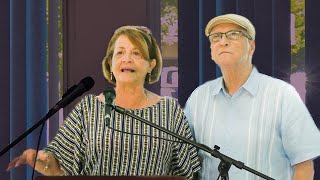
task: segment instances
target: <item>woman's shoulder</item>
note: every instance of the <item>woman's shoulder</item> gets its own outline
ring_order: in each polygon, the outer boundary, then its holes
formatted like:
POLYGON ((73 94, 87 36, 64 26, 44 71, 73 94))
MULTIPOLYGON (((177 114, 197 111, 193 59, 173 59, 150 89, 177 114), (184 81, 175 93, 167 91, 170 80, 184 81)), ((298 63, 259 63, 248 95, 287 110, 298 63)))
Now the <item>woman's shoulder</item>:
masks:
POLYGON ((161 102, 163 103, 168 107, 181 108, 180 104, 179 103, 177 98, 169 96, 161 96, 161 102))
POLYGON ((148 102, 149 106, 155 105, 155 104, 159 103, 159 102, 162 98, 161 96, 157 94, 150 91, 146 91, 147 99, 148 97, 148 102))
POLYGON ((147 108, 150 107, 155 107, 153 106, 159 107, 158 105, 160 105, 160 107, 165 107, 167 106, 174 105, 178 104, 178 102, 176 98, 168 96, 162 96, 150 91, 148 91, 148 100, 149 102, 147 108))
POLYGON ((175 97, 167 96, 161 96, 161 100, 162 99, 169 102, 170 103, 177 103, 178 101, 175 97))
POLYGON ((92 106, 93 108, 93 105, 97 103, 101 103, 100 99, 99 101, 99 96, 92 94, 88 94, 84 96, 78 101, 79 102, 75 105, 75 109, 80 110, 82 109, 83 110, 81 111, 86 110, 88 111, 92 106))
POLYGON ((100 95, 96 96, 98 95, 90 94, 86 94, 88 95, 83 96, 80 101, 80 103, 91 103, 89 104, 94 103, 98 100, 100 101, 99 96, 100 98, 100 95))

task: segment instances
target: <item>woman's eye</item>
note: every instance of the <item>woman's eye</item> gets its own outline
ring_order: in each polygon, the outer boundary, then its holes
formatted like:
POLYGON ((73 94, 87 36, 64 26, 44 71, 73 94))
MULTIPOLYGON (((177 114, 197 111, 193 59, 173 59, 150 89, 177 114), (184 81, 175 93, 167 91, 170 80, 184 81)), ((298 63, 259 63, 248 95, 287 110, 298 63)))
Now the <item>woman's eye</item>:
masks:
POLYGON ((139 55, 141 53, 137 52, 133 52, 134 55, 139 55))

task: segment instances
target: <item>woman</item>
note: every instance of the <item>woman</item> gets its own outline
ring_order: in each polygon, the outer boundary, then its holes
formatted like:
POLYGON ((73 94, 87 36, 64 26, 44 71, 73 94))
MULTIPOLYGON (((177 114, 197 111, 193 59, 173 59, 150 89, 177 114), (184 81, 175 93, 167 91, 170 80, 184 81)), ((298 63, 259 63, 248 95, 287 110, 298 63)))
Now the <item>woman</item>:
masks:
MULTIPOLYGON (((189 179, 193 179, 195 174, 201 167, 195 147, 184 143, 179 143, 176 138, 155 129, 135 119, 113 111, 110 125, 106 124, 104 117, 104 96, 87 95, 79 102, 68 116, 54 139, 43 151, 39 151, 36 170, 45 175, 145 175, 176 175, 185 176, 189 179)), ((159 80, 162 66, 162 59, 159 48, 149 29, 139 26, 123 26, 115 31, 109 43, 105 58, 102 63, 104 77, 115 86, 116 95, 115 105, 126 108, 131 112, 182 136, 192 139, 191 131, 181 108, 173 98, 160 96, 149 91, 144 88, 145 82, 150 84, 159 80)), ((12 161, 9 165, 8 170, 21 164, 28 164, 32 166, 34 161, 35 151, 30 149, 25 151, 21 156, 12 161)))

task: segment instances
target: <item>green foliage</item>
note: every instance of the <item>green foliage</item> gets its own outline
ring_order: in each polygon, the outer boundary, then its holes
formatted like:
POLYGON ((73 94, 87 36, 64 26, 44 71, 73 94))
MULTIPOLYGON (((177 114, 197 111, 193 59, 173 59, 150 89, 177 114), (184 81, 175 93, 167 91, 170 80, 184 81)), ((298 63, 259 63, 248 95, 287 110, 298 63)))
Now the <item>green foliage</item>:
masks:
MULTIPOLYGON (((61 97, 63 93, 63 17, 63 4, 62 0, 58 0, 58 71, 60 84, 60 88, 59 93, 61 97)), ((49 18, 49 0, 47 0, 46 3, 46 15, 47 26, 48 28, 49 18)), ((46 49, 47 47, 47 52, 48 52, 48 45, 48 41, 47 39, 46 49)), ((48 62, 49 58, 48 56, 50 54, 48 53, 47 54, 47 60, 48 62)), ((48 72, 48 69, 49 63, 47 62, 47 70, 48 72)))
MULTIPOLYGON (((178 7, 178 0, 161 0, 161 9, 163 9, 168 6, 178 7)), ((162 15, 163 12, 161 12, 161 16, 163 16, 163 13, 162 15)))
POLYGON ((291 69, 292 73, 299 71, 304 71, 305 50, 305 1, 303 0, 291 0, 291 13, 295 15, 295 34, 296 44, 291 46, 291 59, 292 63, 291 69))
POLYGON ((162 0, 161 3, 160 15, 161 17, 161 42, 162 44, 171 45, 177 42, 178 40, 178 0, 162 0))

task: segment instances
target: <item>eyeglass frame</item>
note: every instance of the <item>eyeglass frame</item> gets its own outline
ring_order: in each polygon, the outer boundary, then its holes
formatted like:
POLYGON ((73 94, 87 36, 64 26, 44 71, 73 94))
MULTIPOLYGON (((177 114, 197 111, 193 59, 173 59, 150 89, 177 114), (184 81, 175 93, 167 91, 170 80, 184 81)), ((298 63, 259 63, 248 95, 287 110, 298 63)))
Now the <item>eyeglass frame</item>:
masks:
POLYGON ((239 38, 240 36, 240 34, 245 37, 249 39, 249 40, 253 40, 251 36, 245 32, 244 32, 240 30, 231 30, 223 33, 221 32, 213 33, 208 35, 208 40, 209 38, 210 43, 216 43, 220 41, 222 39, 223 35, 224 34, 227 39, 230 40, 237 40, 240 38, 234 39, 229 39, 229 36, 232 34, 228 35, 228 33, 235 32, 233 33, 238 33, 239 38), (215 41, 213 42, 210 37, 211 36, 213 35, 217 35, 221 36, 218 38, 221 38, 217 41, 215 41))

